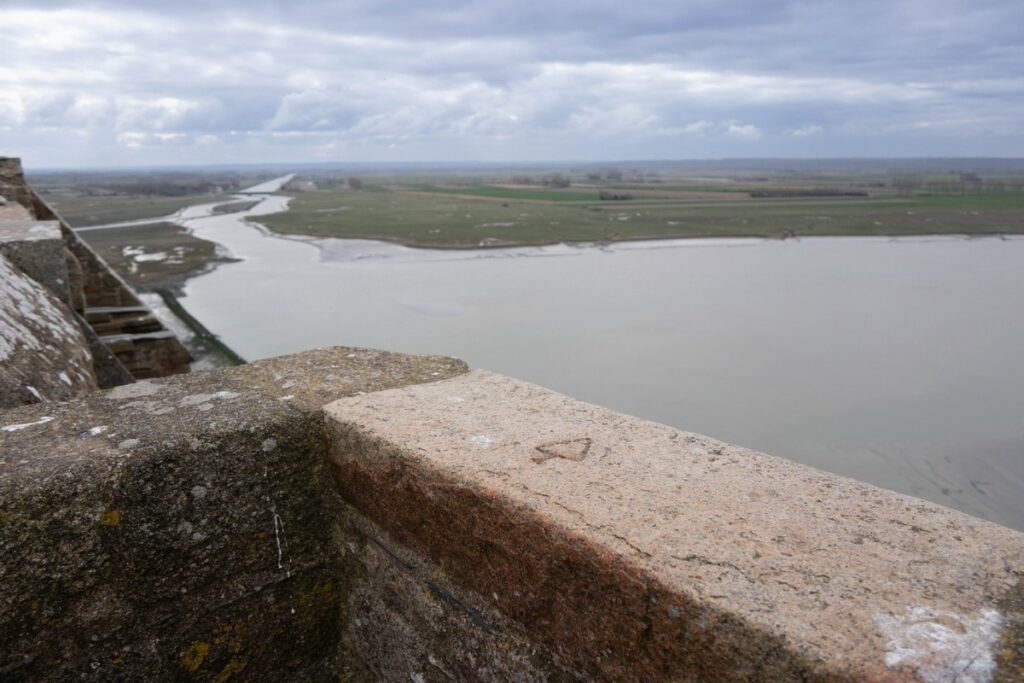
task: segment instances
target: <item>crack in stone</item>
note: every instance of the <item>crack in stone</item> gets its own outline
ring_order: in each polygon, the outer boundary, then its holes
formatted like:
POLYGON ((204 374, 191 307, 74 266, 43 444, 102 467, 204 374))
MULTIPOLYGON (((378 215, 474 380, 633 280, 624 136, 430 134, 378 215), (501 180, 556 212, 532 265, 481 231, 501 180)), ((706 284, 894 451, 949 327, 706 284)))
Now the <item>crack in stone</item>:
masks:
POLYGON ((741 569, 734 564, 726 561, 717 561, 695 554, 691 554, 683 557, 672 555, 671 558, 686 562, 693 562, 704 565, 730 569, 736 572, 751 584, 757 583, 741 569))

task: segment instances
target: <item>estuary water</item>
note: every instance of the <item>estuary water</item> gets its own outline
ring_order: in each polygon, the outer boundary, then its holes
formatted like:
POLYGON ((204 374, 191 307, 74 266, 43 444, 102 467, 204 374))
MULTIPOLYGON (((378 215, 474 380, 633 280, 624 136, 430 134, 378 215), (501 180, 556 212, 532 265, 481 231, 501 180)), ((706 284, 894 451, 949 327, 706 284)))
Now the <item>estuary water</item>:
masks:
POLYGON ((457 356, 469 364, 528 380, 581 399, 928 499, 1024 530, 1024 239, 926 239, 680 240, 597 246, 456 251, 411 249, 380 242, 281 238, 245 221, 244 217, 284 210, 288 198, 269 196, 243 214, 210 215, 207 207, 193 207, 180 218, 196 235, 222 244, 239 261, 187 282, 183 305, 241 355, 251 360, 334 344, 457 356))

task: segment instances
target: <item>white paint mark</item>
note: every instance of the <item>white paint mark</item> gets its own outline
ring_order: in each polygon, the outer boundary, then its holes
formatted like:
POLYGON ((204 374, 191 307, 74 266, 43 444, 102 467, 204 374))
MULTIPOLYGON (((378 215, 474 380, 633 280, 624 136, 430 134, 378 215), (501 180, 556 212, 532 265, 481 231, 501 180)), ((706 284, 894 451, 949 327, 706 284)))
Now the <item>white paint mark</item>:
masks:
POLYGON ((213 396, 220 399, 224 400, 228 400, 236 398, 242 394, 236 392, 226 391, 222 390, 215 393, 213 396))
POLYGON ((28 423, 16 424, 5 426, 0 429, 5 432, 12 432, 21 430, 30 427, 46 423, 53 420, 53 417, 46 416, 37 421, 28 423))
POLYGON ((487 449, 494 441, 493 437, 486 435, 479 435, 471 438, 470 441, 475 444, 479 445, 487 449))
POLYGON ((58 375, 58 378, 62 381, 70 386, 72 382, 66 372, 61 371, 58 375))
POLYGON ((31 386, 26 386, 26 389, 40 402, 46 402, 46 400, 35 387, 31 386))
POLYGON ((936 610, 920 605, 910 606, 904 615, 875 614, 874 620, 877 627, 887 639, 886 666, 891 668, 906 666, 913 668, 925 683, 937 683, 954 680, 963 683, 989 683, 995 666, 992 649, 996 642, 1003 618, 996 610, 984 609, 975 618, 951 612, 936 610))
MULTIPOLYGON (((276 513, 276 508, 271 509, 273 519, 278 558, 278 569, 285 569, 283 563, 283 559, 282 536, 284 532, 284 526, 283 521, 280 516, 276 513)), ((290 576, 290 570, 286 570, 286 576, 290 576)))
POLYGON ((99 425, 101 426, 96 426, 86 431, 87 435, 92 436, 96 436, 103 433, 107 431, 108 426, 104 425, 99 425))
POLYGON ((293 399, 295 395, 288 395, 286 396, 281 397, 277 400, 284 401, 289 401, 293 399))

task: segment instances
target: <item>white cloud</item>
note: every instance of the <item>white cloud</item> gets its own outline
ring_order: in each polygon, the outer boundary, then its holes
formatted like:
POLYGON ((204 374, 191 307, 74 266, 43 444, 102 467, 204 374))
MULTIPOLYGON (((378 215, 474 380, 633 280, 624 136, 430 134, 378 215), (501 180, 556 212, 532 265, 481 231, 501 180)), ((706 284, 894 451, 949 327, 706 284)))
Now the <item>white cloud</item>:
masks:
POLYGON ((117 135, 117 143, 127 148, 136 149, 140 147, 146 142, 149 137, 147 133, 135 131, 126 131, 117 135))
POLYGON ((761 137, 761 132, 759 128, 752 124, 747 124, 729 123, 726 132, 727 135, 735 138, 746 140, 755 140, 761 137))
POLYGON ((823 127, 819 125, 810 125, 794 129, 791 133, 791 135, 798 138, 807 137, 819 134, 823 131, 823 127))

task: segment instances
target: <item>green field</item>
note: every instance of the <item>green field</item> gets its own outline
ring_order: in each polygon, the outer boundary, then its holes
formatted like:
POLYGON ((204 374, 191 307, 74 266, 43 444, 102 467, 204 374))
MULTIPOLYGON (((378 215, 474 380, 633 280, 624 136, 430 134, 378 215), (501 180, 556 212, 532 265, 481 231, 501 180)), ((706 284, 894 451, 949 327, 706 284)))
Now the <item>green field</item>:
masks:
POLYGON ((599 199, 597 191, 582 191, 570 189, 555 189, 524 187, 507 187, 488 185, 483 185, 464 187, 449 187, 434 185, 412 185, 408 189, 426 193, 513 200, 524 200, 558 202, 580 202, 595 201, 599 199))
POLYGON ((79 196, 68 194, 64 195, 46 196, 47 200, 62 217, 73 227, 84 227, 133 220, 164 217, 172 214, 184 207, 199 203, 216 201, 227 198, 225 195, 189 195, 172 197, 127 195, 123 196, 79 196))
POLYGON ((213 209, 213 214, 224 214, 235 213, 247 210, 257 204, 259 200, 241 200, 217 205, 213 209))
POLYGON ((580 191, 493 187, 433 187, 396 185, 390 190, 370 193, 339 189, 323 190, 296 195, 287 212, 260 217, 260 222, 278 233, 349 238, 383 239, 415 246, 463 247, 544 244, 562 242, 591 242, 680 237, 787 237, 817 235, 899 235, 1024 233, 1024 193, 982 194, 959 196, 897 196, 891 193, 875 197, 756 199, 737 194, 734 200, 710 196, 690 200, 658 198, 615 201, 544 200, 542 194, 590 196, 580 191))
MULTIPOLYGON (((658 238, 733 237, 787 237, 811 235, 862 235, 995 234, 1024 232, 1024 171, 995 168, 977 172, 910 163, 888 167, 884 163, 822 162, 766 167, 742 162, 727 170, 713 163, 690 168, 651 162, 649 166, 560 168, 513 168, 477 173, 437 170, 412 173, 378 172, 355 178, 347 171, 308 171, 297 179, 319 189, 296 193, 288 211, 257 219, 278 233, 389 240, 414 246, 450 247, 503 246, 573 242, 597 242, 658 238), (802 194, 855 192, 869 196, 783 196, 770 198, 750 196, 767 191, 802 194), (627 199, 600 201, 602 190, 627 199), (349 180, 357 180, 362 190, 351 190, 349 180), (570 187, 550 187, 555 182, 572 182, 570 187)), ((238 211, 249 203, 212 193, 248 185, 261 176, 259 172, 54 174, 39 178, 46 198, 75 227, 166 216, 190 204, 224 200, 218 212, 238 211)))
POLYGON ((231 260, 218 256, 215 243, 192 236, 185 228, 170 223, 163 222, 136 226, 82 231, 78 233, 112 268, 133 285, 144 290, 160 287, 174 288, 188 278, 208 269, 212 263, 223 262, 231 260))

